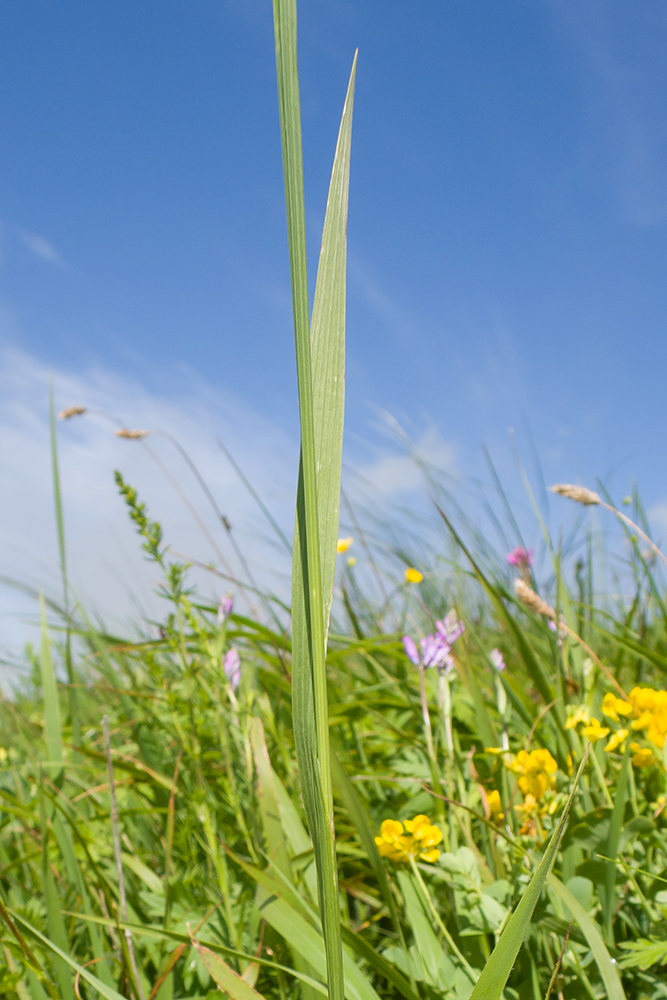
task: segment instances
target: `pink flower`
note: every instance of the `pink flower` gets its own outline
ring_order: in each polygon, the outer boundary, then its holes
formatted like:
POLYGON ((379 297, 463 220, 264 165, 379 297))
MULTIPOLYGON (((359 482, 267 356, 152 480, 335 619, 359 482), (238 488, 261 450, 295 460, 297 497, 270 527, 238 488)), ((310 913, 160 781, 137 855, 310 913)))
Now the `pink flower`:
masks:
POLYGON ((502 654, 496 647, 490 651, 489 657, 494 667, 498 672, 502 672, 506 669, 506 665, 503 658, 502 654))
POLYGON ((451 609, 445 617, 444 621, 436 621, 436 630, 439 636, 451 646, 458 639, 465 629, 463 622, 458 619, 455 609, 451 609))
POLYGON ((427 635, 419 641, 419 648, 410 636, 404 636, 402 640, 407 657, 414 665, 425 669, 434 667, 448 675, 454 667, 454 660, 451 654, 451 647, 464 630, 464 625, 457 617, 456 612, 452 609, 443 621, 436 622, 436 633, 427 635))
POLYGON ((225 656, 223 662, 224 673, 228 680, 232 691, 236 691, 240 683, 241 675, 241 661, 237 648, 231 647, 225 656))
POLYGON ((221 626, 223 625, 233 611, 233 597, 230 591, 224 596, 221 599, 218 610, 218 620, 221 626))
POLYGON ((409 636, 404 636, 402 640, 406 655, 411 662, 416 666, 420 666, 420 655, 414 640, 409 636))
POLYGON ((533 563, 533 549, 527 550, 522 546, 519 546, 506 555, 507 563, 517 568, 524 569, 530 568, 533 563))

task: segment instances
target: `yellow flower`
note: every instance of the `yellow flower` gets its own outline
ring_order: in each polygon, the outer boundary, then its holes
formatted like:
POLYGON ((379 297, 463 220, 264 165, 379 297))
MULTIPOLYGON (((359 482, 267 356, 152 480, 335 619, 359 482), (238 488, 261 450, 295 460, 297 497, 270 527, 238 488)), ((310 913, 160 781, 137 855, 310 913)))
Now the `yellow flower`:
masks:
POLYGON ((405 576, 406 582, 411 583, 420 583, 423 579, 422 573, 413 567, 408 567, 405 572, 405 576))
POLYGON ((626 716, 632 714, 633 706, 630 702, 617 697, 613 693, 609 693, 603 698, 601 709, 603 714, 617 722, 619 721, 619 716, 626 716))
POLYGON ((655 756, 650 748, 643 748, 638 744, 633 742, 631 745, 631 749, 633 752, 632 762, 633 766, 641 768, 651 766, 655 761, 655 756))
POLYGON ((487 801, 492 822, 498 824, 502 822, 504 818, 504 813, 502 807, 501 799, 498 790, 495 789, 487 794, 487 801))
POLYGON ((590 720, 588 711, 585 706, 581 705, 572 709, 565 724, 565 729, 570 729, 574 728, 580 724, 588 725, 590 720))
POLYGON ((337 553, 344 553, 350 548, 353 543, 353 538, 351 537, 344 538, 338 539, 337 546, 337 553))
POLYGON ((356 563, 356 557, 352 556, 348 558, 347 563, 348 567, 352 567, 357 564, 356 563))
POLYGON ((396 820, 386 820, 382 823, 380 836, 374 838, 380 854, 396 862, 407 862, 412 858, 434 863, 441 854, 436 845, 442 841, 442 833, 439 827, 432 825, 428 816, 421 814, 403 823, 396 820))
POLYGON ((519 775, 518 783, 524 797, 531 796, 536 800, 541 799, 549 788, 554 787, 554 776, 557 770, 557 763, 547 749, 537 749, 529 753, 524 750, 520 751, 510 767, 514 773, 519 775))
POLYGON ((6 750, 4 747, 0 746, 0 763, 4 763, 6 760, 8 755, 6 750))
POLYGON ((582 733, 590 742, 594 743, 607 736, 610 731, 608 727, 603 727, 596 718, 591 718, 590 723, 582 728, 582 733))
POLYGON ((605 747, 605 752, 612 752, 619 748, 623 753, 625 748, 625 743, 629 730, 627 729, 621 729, 614 733, 605 747))

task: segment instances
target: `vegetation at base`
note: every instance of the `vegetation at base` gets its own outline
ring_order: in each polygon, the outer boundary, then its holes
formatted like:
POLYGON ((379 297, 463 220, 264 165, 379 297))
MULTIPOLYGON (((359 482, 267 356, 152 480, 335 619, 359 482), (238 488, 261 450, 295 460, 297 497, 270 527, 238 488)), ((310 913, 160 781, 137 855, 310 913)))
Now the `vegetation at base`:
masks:
MULTIPOLYGON (((552 997, 665 997, 667 909, 667 809, 662 702, 667 660, 664 589, 652 559, 631 538, 627 568, 635 592, 611 601, 586 586, 571 593, 556 561, 542 592, 558 615, 558 625, 519 602, 511 578, 525 579, 537 590, 528 554, 504 569, 487 544, 473 549, 458 533, 467 552, 446 564, 436 551, 418 583, 399 582, 385 606, 362 594, 368 538, 341 545, 327 671, 345 988, 351 1000, 468 998, 510 915, 525 895, 572 787, 572 774, 590 737, 593 742, 552 874, 548 876, 504 992, 505 997, 543 999, 570 927, 552 997), (401 639, 412 636, 424 663, 439 622, 464 625, 440 668, 411 663, 401 639)), ((289 630, 200 600, 188 585, 188 566, 171 560, 161 530, 121 476, 116 480, 147 556, 162 569, 166 615, 138 638, 107 634, 86 621, 78 607, 59 619, 52 603, 30 678, 1 703, 0 838, 1 996, 20 1000, 77 996, 187 998, 215 995, 218 982, 234 999, 313 997, 326 992, 314 859, 301 794, 293 737, 289 630), (103 716, 108 717, 120 863, 115 850, 103 716), (69 699, 65 665, 71 655, 77 698, 69 699)))

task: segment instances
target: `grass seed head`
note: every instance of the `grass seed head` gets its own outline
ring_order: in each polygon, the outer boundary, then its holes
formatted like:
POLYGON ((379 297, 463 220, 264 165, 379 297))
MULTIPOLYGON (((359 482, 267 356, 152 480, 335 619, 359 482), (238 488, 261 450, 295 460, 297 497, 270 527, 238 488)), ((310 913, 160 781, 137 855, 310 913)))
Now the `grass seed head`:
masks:
POLYGON ((523 579, 519 578, 514 581, 515 592, 520 601, 533 611, 546 617, 555 622, 557 617, 554 609, 550 606, 531 588, 527 585, 523 579))
POLYGON ((130 439, 140 439, 146 436, 150 432, 147 430, 131 429, 123 428, 115 431, 115 435, 121 438, 130 439))
POLYGON ((62 410, 59 414, 59 419, 66 420, 70 418, 75 416, 84 414, 87 412, 85 407, 77 406, 72 406, 62 410))
POLYGON ((595 492, 584 487, 568 484, 556 484, 551 487, 551 491, 559 495, 564 496, 584 505, 597 505, 602 502, 600 496, 595 492))

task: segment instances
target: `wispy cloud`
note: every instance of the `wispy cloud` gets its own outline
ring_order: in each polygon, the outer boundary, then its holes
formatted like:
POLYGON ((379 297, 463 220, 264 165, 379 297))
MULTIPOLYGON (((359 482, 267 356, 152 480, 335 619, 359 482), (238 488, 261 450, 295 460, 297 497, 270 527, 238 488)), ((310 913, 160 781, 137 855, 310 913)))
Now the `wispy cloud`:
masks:
POLYGON ((60 254, 46 238, 38 234, 33 233, 20 230, 18 233, 20 240, 29 251, 42 260, 59 267, 65 266, 64 258, 60 254))
MULTIPOLYGON (((212 537, 231 573, 241 579, 246 577, 223 528, 183 458, 166 437, 154 433, 147 440, 156 460, 139 441, 121 440, 113 434, 116 426, 99 414, 114 414, 125 426, 164 429, 179 441, 202 473, 222 512, 228 517, 253 574, 267 586, 285 592, 289 560, 264 539, 271 531, 215 442, 222 438, 287 533, 291 532, 298 447, 281 428, 231 392, 216 393, 193 374, 179 371, 179 391, 154 391, 120 373, 94 369, 78 372, 59 370, 50 372, 40 361, 24 353, 6 351, 0 354, 0 460, 3 470, 3 489, 0 493, 0 574, 59 595, 58 560, 51 485, 48 414, 49 381, 52 376, 57 406, 83 405, 92 412, 58 424, 58 432, 69 569, 74 590, 90 611, 112 623, 137 616, 143 610, 152 615, 163 613, 154 592, 160 574, 144 558, 112 478, 114 469, 120 469, 164 527, 165 539, 179 552, 200 561, 224 566, 206 534, 212 537), (204 533, 164 469, 187 497, 204 526, 204 533)), ((34 603, 14 590, 3 588, 2 645, 16 648, 31 633, 22 622, 35 613, 34 603)), ((201 570, 195 577, 205 593, 214 597, 230 585, 201 570)))
POLYGON ((445 440, 436 426, 431 425, 412 445, 391 416, 385 415, 386 424, 394 427, 396 440, 402 442, 403 450, 392 453, 381 452, 371 462, 350 468, 351 475, 358 488, 370 489, 373 493, 388 497, 394 497, 424 489, 424 469, 453 476, 457 474, 455 448, 445 440))

